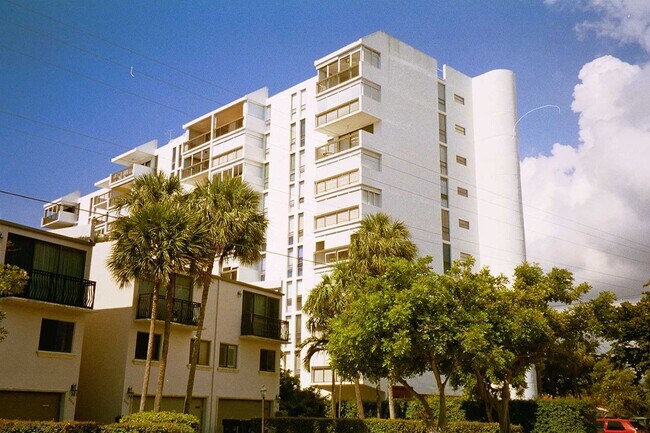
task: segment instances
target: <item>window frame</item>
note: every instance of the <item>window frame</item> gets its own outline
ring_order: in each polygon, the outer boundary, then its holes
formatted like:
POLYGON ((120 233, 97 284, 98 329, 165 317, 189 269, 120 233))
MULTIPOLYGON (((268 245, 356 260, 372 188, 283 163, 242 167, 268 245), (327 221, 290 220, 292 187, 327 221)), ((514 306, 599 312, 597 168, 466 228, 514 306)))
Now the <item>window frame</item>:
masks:
POLYGON ((231 344, 221 342, 219 348, 219 354, 218 367, 221 368, 236 369, 238 362, 238 345, 231 344), (234 362, 231 363, 230 354, 234 352, 234 362), (233 352, 229 351, 234 348, 233 352), (223 356, 225 352, 225 360, 223 356))
POLYGON ((261 372, 265 372, 276 373, 276 351, 268 349, 260 349, 259 370, 261 372))
POLYGON ((74 337, 75 322, 70 322, 53 319, 43 318, 41 320, 41 327, 39 337, 38 350, 42 351, 64 353, 72 353, 72 349, 74 337), (50 341, 49 337, 54 337, 54 340, 50 341), (46 329, 51 326, 54 328, 46 329))

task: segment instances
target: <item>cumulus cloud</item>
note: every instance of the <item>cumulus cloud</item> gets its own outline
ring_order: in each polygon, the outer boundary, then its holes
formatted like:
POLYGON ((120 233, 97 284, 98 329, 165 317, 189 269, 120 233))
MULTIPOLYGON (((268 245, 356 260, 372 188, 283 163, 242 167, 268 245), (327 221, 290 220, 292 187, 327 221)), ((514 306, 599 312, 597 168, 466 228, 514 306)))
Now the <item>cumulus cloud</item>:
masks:
MULTIPOLYGON (((575 26, 579 37, 584 37, 590 33, 595 33, 598 37, 610 38, 623 44, 636 43, 642 46, 645 50, 650 52, 650 1, 644 0, 582 0, 579 4, 584 10, 596 13, 598 18, 593 20, 587 20, 575 26)), ((559 0, 545 0, 546 5, 554 5, 560 3, 559 0)))
POLYGON ((632 65, 611 56, 603 56, 584 65, 579 75, 580 82, 575 88, 572 109, 579 114, 580 142, 577 147, 556 143, 549 154, 526 158, 521 166, 528 258, 542 263, 563 265, 572 268, 579 279, 592 282, 598 290, 613 290, 622 298, 639 297, 643 284, 650 276, 650 65, 632 65))

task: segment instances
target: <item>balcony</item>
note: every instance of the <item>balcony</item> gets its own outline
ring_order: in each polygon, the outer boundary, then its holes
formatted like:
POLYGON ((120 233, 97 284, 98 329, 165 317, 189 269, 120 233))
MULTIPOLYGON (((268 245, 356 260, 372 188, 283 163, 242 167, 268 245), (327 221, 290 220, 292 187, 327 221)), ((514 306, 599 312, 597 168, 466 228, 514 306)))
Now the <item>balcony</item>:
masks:
POLYGON ((380 120, 379 114, 381 95, 380 87, 370 82, 362 81, 355 84, 348 88, 344 88, 337 92, 328 95, 318 102, 317 107, 320 113, 316 115, 316 131, 333 136, 340 136, 354 131, 375 123, 380 120))
POLYGON ((329 249, 316 251, 314 254, 314 267, 330 266, 340 261, 347 260, 349 256, 348 252, 349 250, 349 245, 343 246, 329 249))
POLYGON ((134 164, 110 175, 109 187, 114 188, 120 186, 124 186, 132 182, 135 178, 149 174, 153 172, 153 169, 150 167, 134 164))
POLYGON ((265 316, 248 313, 242 314, 241 331, 241 336, 252 336, 287 342, 289 339, 289 329, 287 321, 265 316))
POLYGON ((183 152, 187 152, 192 150, 209 142, 211 139, 210 130, 189 140, 183 143, 183 152))
POLYGON ((356 131, 350 134, 347 134, 335 140, 331 140, 326 144, 317 148, 316 149, 316 161, 336 154, 359 146, 359 131, 356 131))
POLYGON ((58 203, 45 208, 41 226, 44 228, 49 228, 53 229, 66 227, 70 227, 76 224, 78 219, 78 204, 68 204, 58 203))
POLYGON ((181 179, 185 180, 186 179, 207 171, 209 169, 210 161, 208 160, 204 160, 187 167, 183 168, 181 172, 181 179))
MULTIPOLYGON (((174 298, 173 305, 172 322, 192 326, 197 326, 201 304, 177 298, 174 298)), ((136 316, 136 319, 151 319, 152 294, 139 294, 136 316)), ((158 296, 156 320, 165 320, 166 312, 166 296, 162 295, 158 296)))
POLYGON ((359 76, 360 74, 360 67, 358 63, 348 69, 347 69, 323 79, 319 80, 317 84, 317 93, 319 94, 331 88, 348 81, 359 76))
POLYGON ((92 281, 45 271, 33 269, 29 274, 29 280, 27 285, 22 293, 11 296, 41 301, 63 305, 91 309, 93 309, 96 282, 92 281))
POLYGON ((237 130, 243 128, 244 117, 242 117, 215 129, 214 131, 214 135, 213 139, 217 139, 221 137, 237 130))

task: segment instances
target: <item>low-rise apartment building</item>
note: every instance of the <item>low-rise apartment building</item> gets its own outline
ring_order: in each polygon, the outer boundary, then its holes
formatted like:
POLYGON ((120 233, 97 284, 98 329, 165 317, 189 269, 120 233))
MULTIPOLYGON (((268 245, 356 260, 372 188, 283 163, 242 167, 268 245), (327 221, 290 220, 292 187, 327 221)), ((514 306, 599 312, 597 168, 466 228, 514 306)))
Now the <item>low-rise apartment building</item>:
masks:
POLYGON ((93 242, 62 236, 0 220, 0 263, 16 265, 28 272, 29 280, 22 293, 0 298, 0 309, 6 316, 2 324, 8 334, 0 344, 0 418, 43 420, 73 420, 78 399, 79 374, 83 350, 85 325, 93 313, 95 282, 89 278, 93 242))

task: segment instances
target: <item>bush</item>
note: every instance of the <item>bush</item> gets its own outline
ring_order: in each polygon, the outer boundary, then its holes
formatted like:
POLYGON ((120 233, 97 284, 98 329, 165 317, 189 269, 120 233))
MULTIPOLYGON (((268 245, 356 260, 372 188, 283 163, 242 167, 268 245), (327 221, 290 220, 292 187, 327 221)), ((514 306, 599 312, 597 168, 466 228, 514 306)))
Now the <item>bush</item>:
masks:
POLYGON ((96 433, 100 430, 96 423, 92 422, 82 422, 68 421, 60 422, 8 420, 0 419, 0 432, 5 433, 96 433))
POLYGON ((532 433, 557 433, 569 431, 576 433, 596 433, 595 419, 597 418, 597 410, 594 403, 586 400, 566 399, 555 399, 553 400, 538 400, 536 406, 534 426, 528 431, 532 433))
POLYGON ((100 429, 100 433, 195 433, 196 430, 186 424, 180 423, 158 422, 149 422, 145 423, 137 422, 123 422, 121 419, 120 422, 101 426, 100 429))
POLYGON ((162 423, 171 424, 179 424, 189 426, 194 432, 198 432, 200 427, 200 421, 196 416, 182 413, 160 411, 162 412, 139 412, 123 416, 120 420, 120 423, 152 424, 158 424, 162 423))

